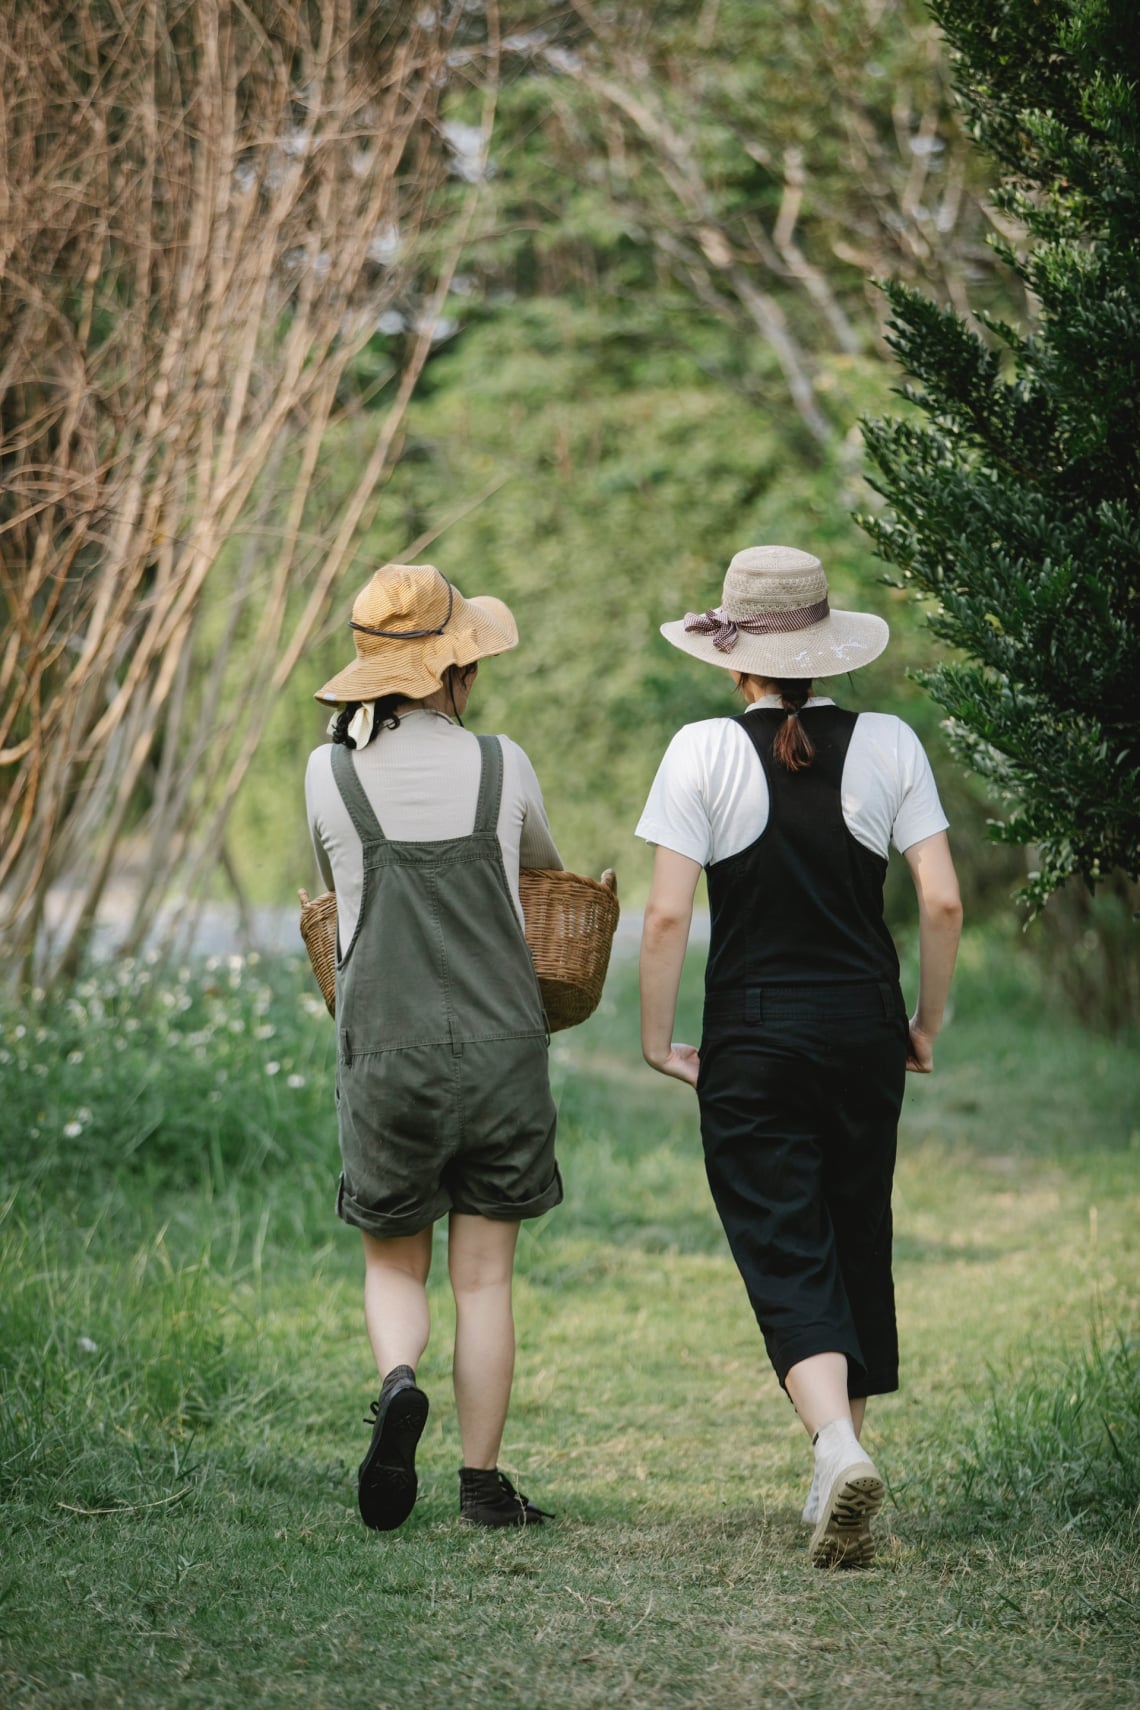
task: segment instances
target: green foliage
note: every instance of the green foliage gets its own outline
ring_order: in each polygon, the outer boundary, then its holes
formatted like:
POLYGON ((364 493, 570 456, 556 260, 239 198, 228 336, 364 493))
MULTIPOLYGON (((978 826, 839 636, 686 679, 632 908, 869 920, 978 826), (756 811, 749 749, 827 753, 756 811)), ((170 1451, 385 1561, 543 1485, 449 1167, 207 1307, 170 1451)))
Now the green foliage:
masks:
POLYGON ((998 9, 968 0, 942 0, 932 8, 955 52, 956 80, 980 145, 994 153, 1007 173, 998 199, 1030 235, 1027 255, 1004 252, 1039 304, 1040 322, 1026 333, 988 320, 980 331, 901 284, 887 284, 892 346, 910 380, 905 394, 919 413, 865 423, 865 440, 888 511, 865 522, 882 556, 902 570, 904 582, 932 600, 930 627, 963 655, 924 678, 949 716, 956 750, 1011 806, 999 834, 1009 842, 1035 844, 1041 865, 1026 894, 1035 906, 1073 874, 1092 884, 1114 869, 1140 874, 1140 720, 1134 678, 1140 623, 1140 65, 1133 9, 1110 0, 1098 5, 1010 0, 998 9))
POLYGON ((63 1192, 85 1196, 109 1169, 146 1181, 209 1185, 220 1192, 231 1175, 270 1173, 323 1121, 325 1100, 323 1080, 330 1047, 324 1004, 301 970, 301 960, 264 962, 234 954, 160 973, 155 960, 128 958, 96 969, 65 998, 50 998, 33 1011, 6 1010, 0 1038, 0 1086, 4 1091, 0 1125, 7 1168, 18 1173, 22 1192, 55 1181, 63 1192))
POLYGON ((1117 1513, 1129 1514, 1140 1506, 1140 1345, 1120 1331, 1113 1340, 1094 1339, 1088 1350, 1021 1380, 1010 1389, 996 1380, 988 1417, 978 1436, 975 1454, 964 1469, 969 1492, 979 1500, 1019 1507, 1028 1503, 1049 1509, 1068 1522, 1080 1519, 1102 1520, 1117 1513))
MULTIPOLYGON (((508 600, 520 624, 519 650, 483 665, 467 717, 474 729, 505 731, 523 743, 537 767, 559 851, 580 872, 616 866, 623 900, 636 907, 648 885, 649 855, 632 833, 661 754, 681 723, 737 711, 730 678, 677 654, 658 634, 659 623, 715 600, 731 553, 749 539, 809 544, 824 558, 837 604, 880 611, 892 625, 892 647, 882 663, 833 685, 843 704, 898 713, 917 728, 933 757, 956 842, 968 905, 976 914, 1004 908, 1024 869, 1018 853, 986 846, 983 827, 993 804, 948 758, 935 706, 906 675, 930 662, 930 645, 910 599, 881 583, 872 553, 849 523, 861 491, 843 444, 821 461, 788 427, 768 353, 757 343, 746 346, 664 288, 652 300, 584 302, 531 298, 495 315, 476 308, 461 334, 430 364, 430 384, 410 412, 404 454, 381 495, 340 613, 376 562, 403 557, 419 536, 439 532, 416 556, 438 563, 466 593, 490 592, 508 600)), ((306 753, 323 738, 326 716, 307 697, 349 654, 348 632, 331 626, 276 710, 258 766, 240 801, 232 846, 245 852, 243 875, 256 895, 288 897, 312 870, 298 794, 306 753)), ((883 368, 871 358, 832 358, 821 374, 837 415, 849 421, 886 397, 883 368)), ((891 921, 899 926, 913 917, 913 892, 903 874, 891 890, 891 921)), ((346 467, 363 455, 367 442, 355 433, 341 445, 346 467)))
MULTIPOLYGON (((866 273, 895 269, 942 292, 967 262, 988 304, 1009 312, 1008 274, 981 249, 983 165, 968 152, 950 106, 938 38, 912 0, 871 9, 726 0, 711 8, 659 3, 539 16, 525 3, 505 8, 506 53, 480 226, 464 255, 446 313, 452 333, 436 347, 408 417, 400 461, 384 487, 326 633, 293 675, 240 799, 229 848, 254 898, 287 898, 312 870, 298 799, 305 754, 323 735, 325 718, 307 697, 345 658, 347 605, 376 563, 413 556, 437 562, 467 592, 497 593, 517 611, 520 649, 483 667, 468 722, 516 736, 534 759, 564 860, 587 873, 614 864, 627 904, 643 898, 651 858, 631 834, 662 751, 680 723, 736 711, 728 675, 688 661, 659 638, 659 623, 716 598, 729 557, 744 543, 767 540, 812 547, 824 558, 837 604, 879 611, 892 622, 892 648, 882 663, 834 686, 843 703, 895 712, 915 725, 932 755, 953 829, 969 909, 1004 909, 1025 865, 1019 851, 984 846, 984 824, 994 805, 977 781, 950 764, 935 705, 905 674, 930 664, 932 645, 909 598, 886 587, 850 513, 866 496, 852 435, 860 413, 886 407, 889 383, 866 273), (815 440, 792 404, 781 362, 737 296, 734 280, 769 294, 796 342, 830 441, 815 440), (735 265, 712 270, 695 234, 694 183, 680 169, 689 149, 709 218, 735 265), (797 254, 816 270, 812 291, 789 270, 797 254), (781 208, 795 254, 773 252, 781 208), (680 141, 681 157, 662 141, 658 120, 680 141), (957 224, 945 231, 935 216, 953 205, 957 224)), ((401 334, 376 335, 353 369, 353 387, 382 405, 401 334)), ((335 474, 347 485, 372 448, 377 419, 368 413, 341 431, 335 474)), ((914 897, 905 875, 891 885, 891 921, 909 921, 914 897)), ((448 112, 470 123, 479 116, 474 92, 453 89, 448 112)), ((223 626, 230 606, 222 583, 213 620, 223 626)))

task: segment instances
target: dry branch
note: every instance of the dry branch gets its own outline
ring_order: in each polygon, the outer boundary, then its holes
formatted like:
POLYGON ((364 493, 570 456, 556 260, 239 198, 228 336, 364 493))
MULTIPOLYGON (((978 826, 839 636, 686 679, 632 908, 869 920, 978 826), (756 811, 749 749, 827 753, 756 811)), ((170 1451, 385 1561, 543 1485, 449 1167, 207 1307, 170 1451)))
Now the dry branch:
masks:
MULTIPOLYGON (((127 941, 138 945, 171 884, 199 890, 222 847, 232 797, 254 753, 270 700, 321 618, 371 496, 384 478, 456 256, 444 226, 448 161, 439 121, 452 27, 432 6, 329 0, 24 0, 0 16, 0 610, 0 928, 27 977, 43 984, 74 971, 127 837, 143 851, 143 869, 127 941), (388 389, 374 410, 373 454, 347 494, 339 493, 335 463, 336 424, 367 405, 353 367, 387 311, 404 316, 388 389), (42 933, 45 896, 54 883, 75 895, 67 929, 50 945, 42 933)), ((482 62, 489 87, 495 71, 494 45, 482 62)))

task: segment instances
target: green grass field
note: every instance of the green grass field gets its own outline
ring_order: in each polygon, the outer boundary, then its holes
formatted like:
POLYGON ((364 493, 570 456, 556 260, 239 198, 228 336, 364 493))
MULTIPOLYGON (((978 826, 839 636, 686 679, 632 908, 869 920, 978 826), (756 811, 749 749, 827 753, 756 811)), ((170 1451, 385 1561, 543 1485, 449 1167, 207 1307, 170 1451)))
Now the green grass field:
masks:
MULTIPOLYGON (((1140 1072, 1135 1042, 1105 1043, 1049 1009, 1027 962, 1010 947, 969 938, 935 1077, 909 1084, 895 1201, 903 1390, 871 1409, 869 1443, 890 1484, 877 1565, 859 1574, 810 1568, 798 1519, 810 1466, 806 1440, 776 1385, 708 1199, 691 1094, 640 1065, 632 969, 616 968, 597 1017, 553 1042, 566 1204, 522 1235, 517 1296, 520 1362, 502 1464, 557 1521, 540 1532, 471 1535, 456 1522, 459 1451, 449 1391, 450 1316, 442 1262, 433 1285, 435 1332, 419 1376, 432 1397, 416 1512, 397 1535, 368 1535, 356 1518, 354 1476, 375 1381, 362 1328, 358 1239, 332 1217, 336 1167, 328 1023, 301 964, 103 971, 53 1012, 1 1016, 0 1459, 6 1545, 0 1557, 0 1703, 21 1706, 541 1707, 774 1706, 1125 1707, 1140 1702, 1140 1184, 1140 1072)), ((700 969, 688 972, 679 1036, 696 1038, 700 969)))

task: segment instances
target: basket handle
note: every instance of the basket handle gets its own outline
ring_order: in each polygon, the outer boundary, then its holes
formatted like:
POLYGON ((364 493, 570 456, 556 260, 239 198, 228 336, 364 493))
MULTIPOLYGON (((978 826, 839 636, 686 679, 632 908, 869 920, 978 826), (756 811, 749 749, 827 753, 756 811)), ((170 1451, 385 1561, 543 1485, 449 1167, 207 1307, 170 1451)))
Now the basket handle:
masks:
POLYGON ((303 888, 299 888, 297 894, 300 902, 303 909, 309 907, 310 899, 308 892, 303 888))
POLYGON ((615 870, 611 868, 607 868, 602 873, 600 877, 600 883, 617 896, 617 882, 615 870))

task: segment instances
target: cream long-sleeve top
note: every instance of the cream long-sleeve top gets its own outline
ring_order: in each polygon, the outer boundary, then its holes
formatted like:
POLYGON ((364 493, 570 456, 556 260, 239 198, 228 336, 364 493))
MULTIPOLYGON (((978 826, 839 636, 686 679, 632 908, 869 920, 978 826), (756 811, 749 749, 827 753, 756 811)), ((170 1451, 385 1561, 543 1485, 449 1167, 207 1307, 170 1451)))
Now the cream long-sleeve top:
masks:
MULTIPOLYGON (((360 782, 386 837, 401 841, 435 841, 468 835, 473 831, 480 778, 480 751, 477 738, 440 711, 418 709, 402 715, 396 730, 382 728, 371 742, 353 756, 360 782)), ((313 750, 306 769, 305 792, 309 828, 322 881, 336 892, 340 943, 350 944, 359 912, 363 879, 362 845, 333 778, 330 743, 313 750)), ((551 835, 538 779, 526 752, 507 736, 498 736, 503 755, 503 783, 497 828, 508 884, 521 922, 518 882, 519 867, 557 869, 564 866, 551 835)))

